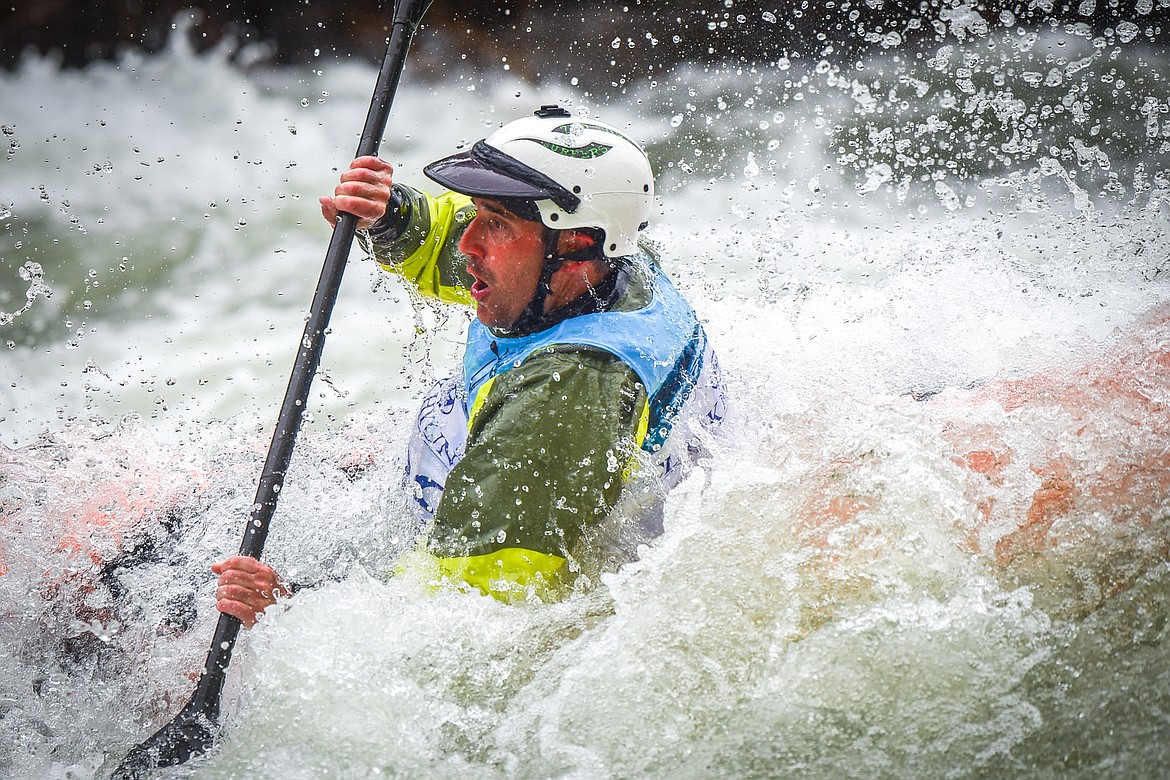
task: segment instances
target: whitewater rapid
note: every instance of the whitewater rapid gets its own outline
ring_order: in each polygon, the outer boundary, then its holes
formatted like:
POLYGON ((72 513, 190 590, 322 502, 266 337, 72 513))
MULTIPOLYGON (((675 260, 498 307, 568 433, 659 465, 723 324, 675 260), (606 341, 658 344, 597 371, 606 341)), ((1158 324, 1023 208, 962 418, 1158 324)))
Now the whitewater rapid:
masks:
MULTIPOLYGON (((920 57, 894 48, 863 68, 812 55, 722 68, 685 67, 596 96, 574 84, 528 84, 505 71, 422 74, 403 85, 382 153, 419 186, 421 166, 542 103, 559 102, 624 127, 645 143, 658 170, 660 199, 649 237, 662 251, 663 267, 693 304, 719 352, 737 410, 728 432, 668 500, 665 536, 595 588, 560 604, 512 606, 387 576, 417 531, 397 482, 415 401, 456 363, 467 313, 427 307, 354 251, 265 558, 294 579, 316 583, 246 635, 231 667, 220 747, 167 777, 408 777, 1136 777, 1167 760, 1170 509, 1166 482, 1170 397, 1170 95, 1166 52, 1139 39, 1011 30, 953 35, 920 57)), ((172 717, 189 692, 215 622, 209 564, 236 548, 329 233, 315 204, 348 161, 374 78, 372 66, 322 61, 307 70, 267 70, 175 44, 165 52, 67 72, 34 57, 0 80, 0 118, 8 148, 0 169, 0 311, 15 317, 1 327, 0 511, 5 573, 0 574, 0 774, 15 778, 100 777, 100 767, 172 717)))

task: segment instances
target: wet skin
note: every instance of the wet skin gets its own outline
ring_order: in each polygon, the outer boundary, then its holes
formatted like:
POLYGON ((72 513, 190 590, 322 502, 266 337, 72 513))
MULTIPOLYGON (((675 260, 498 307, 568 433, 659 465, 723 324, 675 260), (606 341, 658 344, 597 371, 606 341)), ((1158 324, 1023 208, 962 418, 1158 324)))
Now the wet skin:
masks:
POLYGON ((476 317, 490 328, 508 328, 518 319, 535 295, 543 265, 545 237, 539 224, 521 219, 495 201, 474 198, 477 214, 464 233, 459 245, 460 251, 468 257, 467 271, 475 280, 469 291, 476 302, 476 317))

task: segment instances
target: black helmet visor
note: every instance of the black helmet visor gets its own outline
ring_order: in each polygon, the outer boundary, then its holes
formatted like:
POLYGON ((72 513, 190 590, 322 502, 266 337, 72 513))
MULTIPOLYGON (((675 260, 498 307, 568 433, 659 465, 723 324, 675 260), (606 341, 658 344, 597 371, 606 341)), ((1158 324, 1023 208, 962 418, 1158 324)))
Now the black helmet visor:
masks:
POLYGON ((580 198, 544 174, 480 140, 471 150, 433 162, 424 168, 424 174, 441 185, 453 191, 472 196, 504 200, 551 200, 567 213, 574 213, 580 204, 580 198))

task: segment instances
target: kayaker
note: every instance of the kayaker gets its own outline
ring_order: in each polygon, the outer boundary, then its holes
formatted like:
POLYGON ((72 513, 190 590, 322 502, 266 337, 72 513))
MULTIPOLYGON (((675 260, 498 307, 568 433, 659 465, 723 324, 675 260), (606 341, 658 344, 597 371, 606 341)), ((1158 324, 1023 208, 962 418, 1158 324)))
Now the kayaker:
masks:
MULTIPOLYGON (((552 105, 506 125, 468 150, 427 165, 423 173, 450 191, 436 197, 394 181, 392 165, 373 157, 357 158, 343 174, 333 196, 320 198, 323 216, 332 224, 342 210, 359 217, 364 243, 383 268, 406 279, 425 296, 474 307, 460 374, 439 383, 424 399, 409 447, 407 483, 427 528, 426 539, 410 565, 426 566, 434 577, 466 585, 508 601, 558 597, 575 579, 616 567, 663 528, 656 498, 682 474, 727 409, 716 357, 694 312, 637 240, 651 218, 655 180, 643 149, 616 128, 552 105), (642 508, 614 512, 623 496, 642 508), (634 473, 641 491, 629 488, 634 473)), ((286 587, 267 564, 239 556, 215 565, 218 607, 249 625, 286 587)))

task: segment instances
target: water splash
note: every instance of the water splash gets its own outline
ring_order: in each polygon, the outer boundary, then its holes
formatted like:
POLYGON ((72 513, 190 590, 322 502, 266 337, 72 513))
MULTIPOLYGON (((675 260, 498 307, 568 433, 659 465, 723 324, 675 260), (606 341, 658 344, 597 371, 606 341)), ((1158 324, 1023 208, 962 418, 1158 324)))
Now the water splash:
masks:
MULTIPOLYGON (((508 608, 472 594, 432 593, 384 574, 416 535, 397 482, 415 395, 454 366, 467 316, 412 306, 410 295, 356 256, 333 321, 324 383, 309 403, 316 421, 302 436, 268 547, 271 563, 311 588, 265 619, 238 652, 225 713, 228 740, 192 770, 200 777, 358 772, 438 777, 896 775, 916 777, 1006 776, 1025 765, 1092 778, 1105 766, 1136 776, 1162 760, 1164 741, 1150 740, 1149 712, 1166 711, 1167 569, 1165 329, 1170 223, 1164 51, 1122 47, 1129 28, 1099 39, 961 5, 938 17, 940 38, 920 53, 907 30, 871 30, 876 54, 854 60, 815 50, 779 52, 771 63, 680 66, 600 97, 578 82, 552 88, 581 117, 599 113, 647 143, 665 194, 647 236, 661 245, 664 266, 700 312, 738 399, 742 420, 668 503, 665 535, 588 594, 545 609, 508 608)), ((71 351, 43 299, 11 328, 38 321, 45 335, 9 338, 0 460, 2 639, 0 740, 25 752, 0 755, 0 774, 94 777, 102 760, 169 718, 189 690, 214 618, 207 563, 234 550, 247 507, 328 231, 305 200, 330 189, 369 96, 370 68, 317 61, 313 71, 246 72, 221 55, 173 51, 68 74, 36 60, 0 82, 4 105, 51 105, 20 113, 23 147, 6 168, 4 233, 52 275, 62 321, 102 325, 71 351), (112 424, 129 408, 143 419, 112 424), (137 549, 141 561, 109 567, 137 549)), ((466 87, 456 116, 447 90, 404 84, 387 148, 404 177, 529 106, 547 86, 455 66, 447 77, 466 87), (445 118, 433 134, 409 130, 421 116, 445 118)), ((14 298, 36 285, 31 267, 14 298)))
POLYGON ((0 312, 0 326, 9 325, 18 317, 30 311, 38 297, 43 297, 47 299, 52 297, 52 289, 44 282, 44 270, 38 262, 26 261, 18 271, 19 278, 30 283, 25 295, 26 303, 22 308, 10 313, 0 312))

